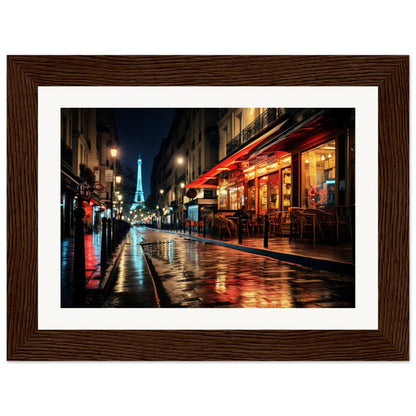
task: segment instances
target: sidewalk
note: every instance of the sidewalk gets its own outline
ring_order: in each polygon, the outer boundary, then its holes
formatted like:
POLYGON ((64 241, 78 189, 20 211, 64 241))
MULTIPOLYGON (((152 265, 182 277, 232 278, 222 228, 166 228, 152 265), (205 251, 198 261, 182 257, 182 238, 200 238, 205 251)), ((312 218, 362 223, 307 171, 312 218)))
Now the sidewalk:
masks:
MULTIPOLYGON (((62 240, 61 245, 61 307, 70 307, 72 302, 74 291, 73 269, 74 247, 74 237, 62 240)), ((101 252, 101 234, 86 234, 84 239, 85 249, 85 262, 86 286, 93 289, 98 287, 99 281, 101 274, 100 254, 101 252)))
POLYGON ((160 303, 151 273, 149 272, 148 265, 141 247, 144 239, 138 233, 131 229, 126 239, 123 250, 120 254, 116 267, 110 278, 112 282, 107 286, 112 288, 110 293, 101 306, 106 307, 141 308, 156 308, 160 307, 160 303))
MULTIPOLYGON (((101 234, 87 234, 84 239, 85 253, 86 284, 85 288, 86 298, 86 307, 158 307, 158 300, 151 275, 148 270, 146 260, 140 246, 141 240, 137 233, 129 233, 126 238, 117 248, 109 265, 103 275, 101 269, 101 234), (104 301, 113 285, 112 297, 104 301)), ((74 250, 74 238, 67 238, 61 242, 61 307, 71 307, 74 294, 73 266, 74 250)))
POLYGON ((225 238, 221 240, 213 238, 209 235, 204 236, 199 233, 194 233, 190 234, 177 231, 171 231, 154 229, 157 231, 176 234, 202 242, 216 244, 234 249, 264 256, 308 267, 334 272, 351 274, 355 274, 355 266, 351 244, 334 245, 319 243, 314 244, 309 242, 302 243, 293 241, 289 243, 288 237, 269 236, 268 243, 268 248, 264 248, 264 241, 262 236, 251 237, 246 235, 243 236, 242 244, 238 244, 238 238, 225 238))

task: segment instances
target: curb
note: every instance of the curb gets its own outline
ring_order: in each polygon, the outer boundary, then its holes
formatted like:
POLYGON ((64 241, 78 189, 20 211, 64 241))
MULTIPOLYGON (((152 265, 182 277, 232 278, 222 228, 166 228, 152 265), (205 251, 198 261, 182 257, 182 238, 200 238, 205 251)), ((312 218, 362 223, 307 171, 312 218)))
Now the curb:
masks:
POLYGON ((145 254, 143 247, 141 245, 141 251, 148 269, 149 274, 153 284, 154 293, 156 301, 158 308, 167 308, 173 306, 170 298, 167 293, 159 276, 149 256, 145 254))
POLYGON ((127 240, 129 233, 127 233, 126 237, 122 240, 118 247, 112 262, 106 270, 104 275, 101 279, 98 289, 86 289, 86 296, 92 298, 91 305, 89 306, 100 306, 103 301, 108 294, 109 290, 114 282, 113 281, 114 275, 117 268, 127 240))
POLYGON ((355 264, 346 262, 342 262, 318 258, 273 251, 263 248, 256 248, 230 243, 222 241, 204 238, 172 231, 162 230, 152 228, 152 230, 173 234, 208 244, 214 244, 241 251, 266 257, 315 269, 350 275, 355 275, 355 264))

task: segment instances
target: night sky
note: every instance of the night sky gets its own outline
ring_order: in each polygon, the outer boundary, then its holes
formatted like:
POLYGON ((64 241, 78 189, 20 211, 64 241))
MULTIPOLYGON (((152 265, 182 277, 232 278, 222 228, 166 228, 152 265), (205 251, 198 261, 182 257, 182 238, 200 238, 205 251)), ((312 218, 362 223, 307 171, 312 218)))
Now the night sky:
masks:
POLYGON ((159 152, 161 142, 168 134, 174 114, 174 109, 115 109, 115 117, 116 127, 119 138, 120 158, 120 162, 122 166, 128 166, 137 174, 137 160, 140 153, 142 157, 142 177, 145 200, 150 193, 150 179, 154 156, 159 152))

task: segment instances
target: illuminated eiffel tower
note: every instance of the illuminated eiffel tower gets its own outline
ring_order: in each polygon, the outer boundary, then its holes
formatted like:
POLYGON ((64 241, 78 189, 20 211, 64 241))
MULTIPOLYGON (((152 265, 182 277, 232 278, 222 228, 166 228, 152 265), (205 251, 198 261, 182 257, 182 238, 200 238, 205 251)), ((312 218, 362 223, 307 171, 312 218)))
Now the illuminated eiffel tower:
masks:
POLYGON ((134 199, 134 203, 131 206, 130 210, 134 211, 137 207, 145 208, 143 207, 145 207, 144 202, 145 202, 142 184, 142 171, 141 166, 142 164, 141 155, 139 155, 138 163, 137 178, 137 183, 135 195, 134 199))

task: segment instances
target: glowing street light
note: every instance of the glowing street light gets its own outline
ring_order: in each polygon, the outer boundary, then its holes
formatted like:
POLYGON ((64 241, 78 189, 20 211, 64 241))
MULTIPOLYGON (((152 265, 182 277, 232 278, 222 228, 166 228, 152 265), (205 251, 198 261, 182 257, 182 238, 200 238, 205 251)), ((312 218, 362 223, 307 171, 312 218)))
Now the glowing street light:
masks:
POLYGON ((111 200, 111 218, 113 218, 113 199, 114 181, 114 176, 115 158, 117 157, 118 149, 114 147, 110 149, 110 155, 112 159, 112 164, 113 178, 111 182, 111 196, 110 194, 111 200))

